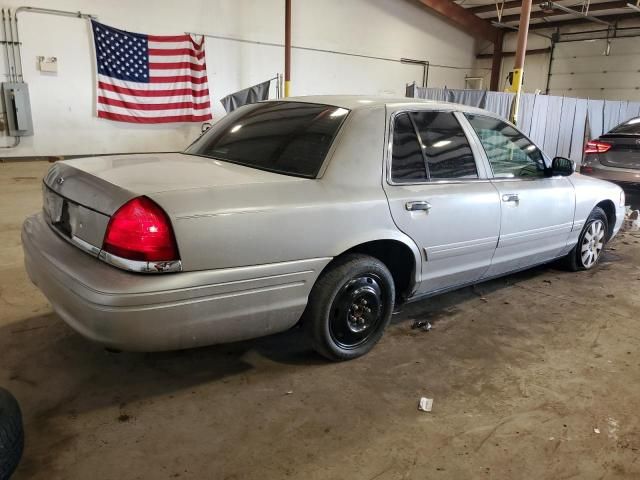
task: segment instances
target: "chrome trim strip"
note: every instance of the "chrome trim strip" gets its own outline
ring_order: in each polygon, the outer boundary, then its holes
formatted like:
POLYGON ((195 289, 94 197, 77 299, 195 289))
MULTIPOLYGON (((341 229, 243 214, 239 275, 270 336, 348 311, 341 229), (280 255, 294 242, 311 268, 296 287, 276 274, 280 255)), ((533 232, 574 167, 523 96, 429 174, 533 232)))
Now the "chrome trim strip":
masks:
POLYGON ((115 267, 134 272, 143 273, 169 273, 182 271, 182 265, 180 260, 170 261, 164 261, 154 262, 130 260, 112 254, 101 249, 97 258, 115 267))
POLYGON ((98 258, 101 249, 72 234, 70 239, 72 243, 82 250, 91 255, 98 258))

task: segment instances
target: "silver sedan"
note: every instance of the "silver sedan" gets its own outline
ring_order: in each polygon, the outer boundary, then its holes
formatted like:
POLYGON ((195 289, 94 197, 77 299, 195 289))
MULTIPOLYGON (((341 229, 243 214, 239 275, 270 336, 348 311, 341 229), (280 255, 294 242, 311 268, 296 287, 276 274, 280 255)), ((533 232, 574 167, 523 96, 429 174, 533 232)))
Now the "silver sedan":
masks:
POLYGON ((326 96, 294 98, 245 106, 224 117, 182 153, 122 155, 79 159, 54 163, 43 182, 44 210, 25 221, 22 234, 27 273, 50 301, 56 312, 79 333, 112 348, 143 351, 178 349, 257 337, 286 330, 302 322, 315 348, 328 359, 347 360, 367 353, 379 339, 398 305, 561 258, 571 270, 594 268, 606 243, 618 232, 624 217, 624 195, 618 186, 574 173, 573 163, 563 158, 550 159, 519 130, 489 112, 453 104, 403 99, 326 96))

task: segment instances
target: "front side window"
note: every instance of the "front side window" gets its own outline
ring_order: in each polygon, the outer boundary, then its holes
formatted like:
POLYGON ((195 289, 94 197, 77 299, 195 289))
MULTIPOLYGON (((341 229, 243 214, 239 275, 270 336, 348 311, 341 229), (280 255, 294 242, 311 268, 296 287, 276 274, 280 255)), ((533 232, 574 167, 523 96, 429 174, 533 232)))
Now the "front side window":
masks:
POLYGON ((312 178, 316 177, 333 142, 340 128, 350 111, 339 107, 312 103, 279 101, 253 104, 235 110, 213 126, 187 149, 184 153, 198 155, 282 174, 312 178))
POLYGON ((442 112, 424 111, 420 112, 401 113, 395 117, 392 150, 392 161, 391 176, 393 181, 397 183, 415 183, 433 180, 454 179, 477 179, 478 175, 474 157, 470 146, 462 128, 452 112, 442 112))
POLYGON ((495 178, 533 178, 544 177, 546 165, 544 158, 539 148, 535 145, 520 132, 505 122, 491 117, 472 114, 465 114, 478 136, 487 156, 495 178))

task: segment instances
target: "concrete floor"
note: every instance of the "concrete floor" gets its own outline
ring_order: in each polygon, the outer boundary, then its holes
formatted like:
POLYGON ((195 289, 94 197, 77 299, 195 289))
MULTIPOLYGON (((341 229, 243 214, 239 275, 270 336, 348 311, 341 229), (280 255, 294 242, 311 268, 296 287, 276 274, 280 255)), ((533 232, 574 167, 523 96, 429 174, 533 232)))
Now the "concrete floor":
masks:
POLYGON ((349 363, 329 364, 307 349, 298 331, 250 342, 162 354, 112 354, 80 337, 52 313, 44 297, 29 283, 22 265, 19 230, 23 217, 40 208, 40 178, 48 165, 44 163, 0 164, 0 384, 12 390, 22 404, 26 425, 26 452, 15 479, 265 479, 298 478, 311 479, 542 478, 565 479, 640 478, 640 314, 640 235, 626 234, 611 245, 600 268, 574 275, 548 266, 410 305, 399 314, 380 344, 367 357, 349 363), (423 395, 434 398, 433 413, 417 412, 418 398, 423 395), (430 333, 410 328, 415 319, 428 319, 434 326, 430 333))

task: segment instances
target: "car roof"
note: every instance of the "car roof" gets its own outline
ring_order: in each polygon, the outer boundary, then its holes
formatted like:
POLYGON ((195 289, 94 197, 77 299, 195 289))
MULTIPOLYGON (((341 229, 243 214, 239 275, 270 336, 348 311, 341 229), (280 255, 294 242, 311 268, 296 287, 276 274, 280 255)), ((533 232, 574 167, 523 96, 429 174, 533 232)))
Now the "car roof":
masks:
POLYGON ((313 95, 309 96, 302 96, 290 97, 278 100, 323 104, 335 106, 352 110, 383 106, 390 107, 394 109, 401 108, 410 108, 415 107, 420 109, 447 110, 456 110, 470 112, 487 113, 485 110, 460 104, 431 100, 403 97, 379 96, 355 95, 313 95))

